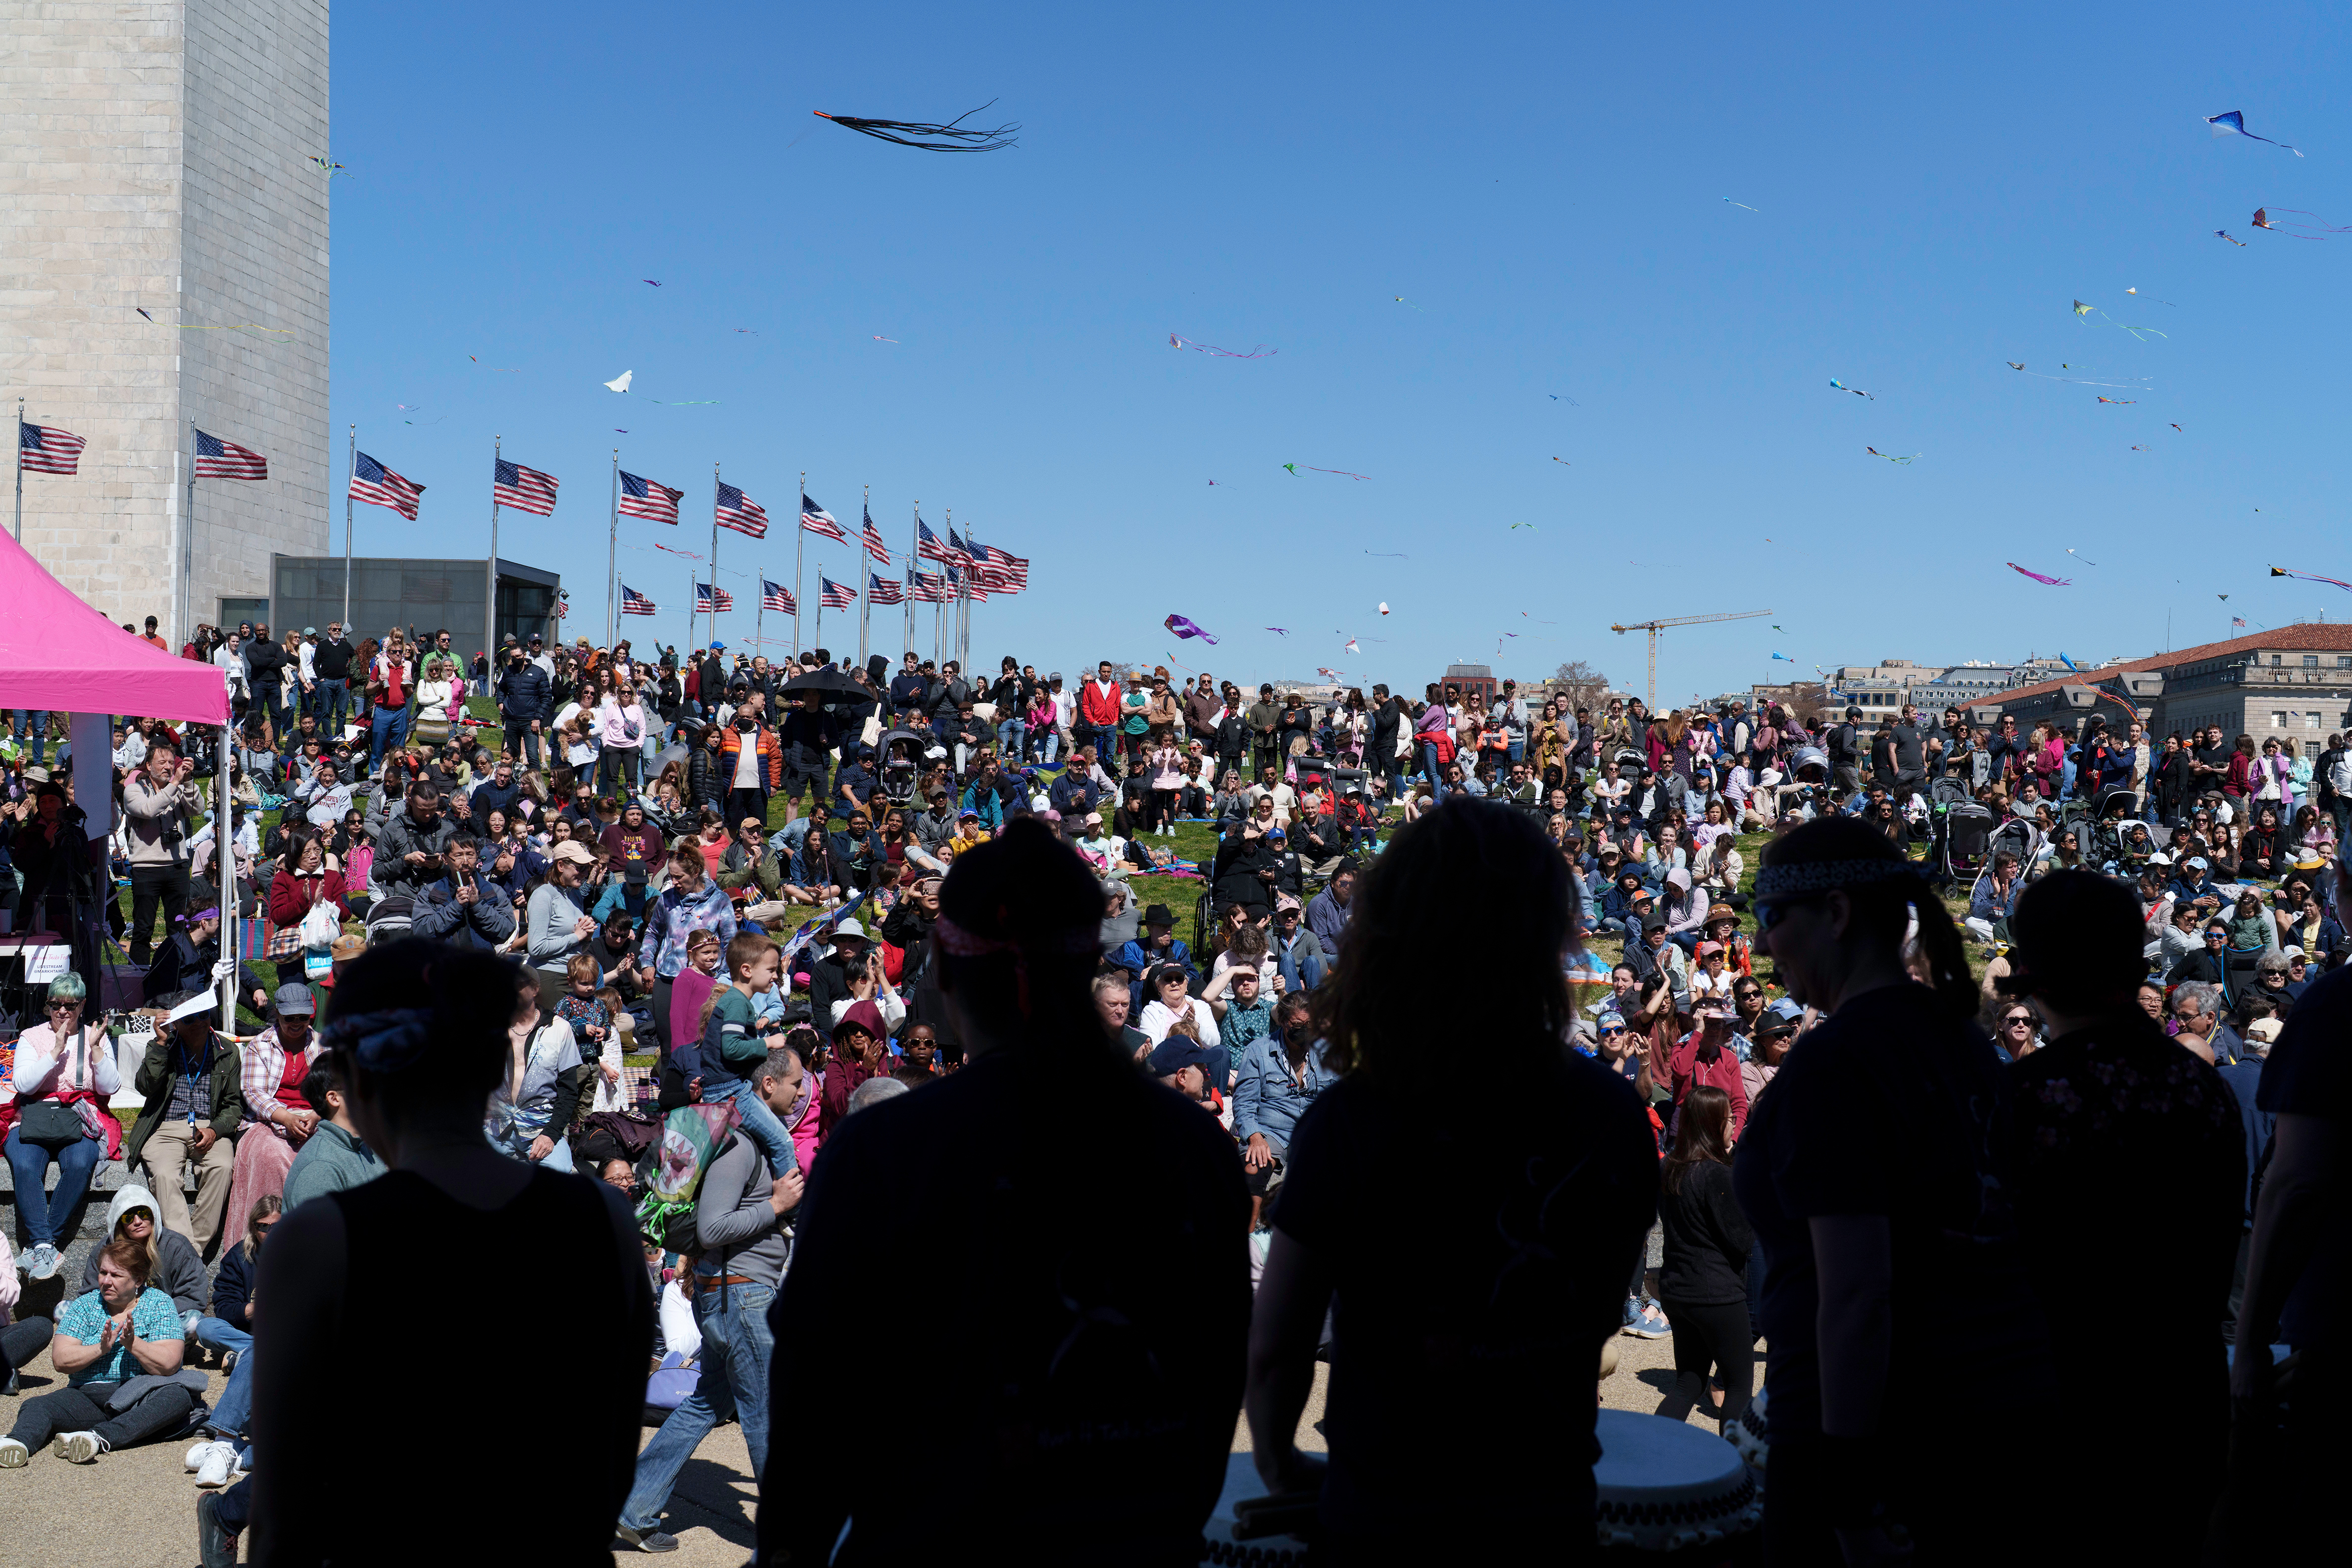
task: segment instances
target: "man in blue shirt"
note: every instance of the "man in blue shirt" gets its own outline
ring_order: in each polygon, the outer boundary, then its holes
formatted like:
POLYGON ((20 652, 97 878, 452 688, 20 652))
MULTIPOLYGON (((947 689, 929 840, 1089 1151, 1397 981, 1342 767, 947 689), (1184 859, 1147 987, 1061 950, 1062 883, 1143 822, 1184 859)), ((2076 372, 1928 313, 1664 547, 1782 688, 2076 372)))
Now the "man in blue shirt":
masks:
POLYGON ((1307 1106, 1338 1078, 1324 1063, 1324 1044, 1316 1038, 1305 997, 1293 993, 1283 997, 1276 1008, 1274 1031, 1252 1042, 1242 1057, 1234 1090, 1234 1133, 1243 1142, 1244 1170, 1255 1206, 1262 1202, 1268 1178, 1282 1166, 1292 1132, 1307 1106))

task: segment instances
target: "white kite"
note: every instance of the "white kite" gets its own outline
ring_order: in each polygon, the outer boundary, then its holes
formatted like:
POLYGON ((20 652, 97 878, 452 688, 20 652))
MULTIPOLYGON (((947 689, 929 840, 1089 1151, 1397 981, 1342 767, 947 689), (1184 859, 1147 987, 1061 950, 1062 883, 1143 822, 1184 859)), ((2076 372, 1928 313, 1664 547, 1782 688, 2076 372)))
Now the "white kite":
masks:
POLYGON ((625 394, 629 391, 633 377, 633 371, 625 371, 618 378, 603 384, 614 392, 625 394))

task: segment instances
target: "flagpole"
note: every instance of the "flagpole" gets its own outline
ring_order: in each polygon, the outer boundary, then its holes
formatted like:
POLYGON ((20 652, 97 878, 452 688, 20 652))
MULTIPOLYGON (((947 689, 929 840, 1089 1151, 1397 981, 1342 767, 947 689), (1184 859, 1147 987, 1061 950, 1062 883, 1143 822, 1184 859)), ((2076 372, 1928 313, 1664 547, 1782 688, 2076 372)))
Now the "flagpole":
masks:
MULTIPOLYGON (((900 652, 911 651, 914 647, 915 637, 914 581, 913 574, 917 568, 919 542, 919 536, 910 530, 910 547, 906 564, 908 594, 905 618, 905 643, 900 652)), ((913 510, 914 516, 919 523, 920 501, 917 500, 913 510)))
MULTIPOLYGON (((795 662, 800 653, 800 612, 798 607, 802 600, 803 585, 802 566, 807 529, 803 521, 796 530, 795 571, 793 619, 793 656, 795 662)), ((806 475, 803 469, 800 475, 802 512, 804 518, 806 500, 806 475)))
POLYGON ((354 424, 350 426, 350 435, 346 494, 346 552, 342 614, 344 626, 347 630, 351 627, 350 611, 352 558, 353 506, 351 492, 351 483, 355 482, 356 427, 354 424))
POLYGON ((718 582, 717 551, 719 536, 716 488, 719 479, 720 465, 714 460, 714 503, 710 561, 711 572, 712 607, 710 627, 711 640, 717 641, 716 619, 718 613, 719 585, 718 582))
POLYGON ((179 624, 178 637, 184 642, 192 627, 189 617, 192 606, 192 583, 196 464, 194 420, 192 414, 188 420, 189 439, 187 449, 189 457, 188 493, 180 542, 181 558, 175 615, 179 624))
POLYGON ((607 631, 606 647, 611 647, 618 643, 617 564, 617 448, 613 448, 611 498, 609 505, 610 531, 608 544, 607 631))
POLYGON ((494 435, 494 472, 493 502, 490 524, 489 557, 486 564, 487 588, 486 616, 486 649, 494 658, 497 648, 496 626, 497 559, 499 516, 499 509, 496 487, 496 471, 499 461, 502 460, 502 437, 494 435))
POLYGON ((23 540, 22 522, 22 440, 25 424, 24 414, 26 399, 20 396, 16 447, 15 508, 15 539, 21 545, 23 540))
POLYGON ((864 524, 870 520, 870 484, 865 486, 861 510, 861 533, 859 559, 862 572, 868 576, 868 584, 861 585, 858 664, 863 668, 867 656, 873 574, 864 544, 864 524))

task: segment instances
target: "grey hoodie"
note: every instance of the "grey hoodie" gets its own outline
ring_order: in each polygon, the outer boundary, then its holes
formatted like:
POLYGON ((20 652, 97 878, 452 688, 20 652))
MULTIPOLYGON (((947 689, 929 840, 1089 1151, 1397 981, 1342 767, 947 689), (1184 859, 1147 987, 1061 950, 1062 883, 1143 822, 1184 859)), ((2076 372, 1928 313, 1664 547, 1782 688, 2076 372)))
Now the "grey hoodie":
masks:
MULTIPOLYGON (((107 1237, 113 1239, 125 1214, 143 1207, 155 1224, 156 1266, 150 1285, 169 1294, 183 1317, 207 1311, 210 1287, 206 1270, 193 1243, 182 1234, 162 1225, 157 1202, 147 1187, 128 1184, 117 1192, 108 1210, 107 1237)), ((79 1289, 82 1293, 97 1289, 100 1247, 92 1249, 83 1269, 79 1289)))

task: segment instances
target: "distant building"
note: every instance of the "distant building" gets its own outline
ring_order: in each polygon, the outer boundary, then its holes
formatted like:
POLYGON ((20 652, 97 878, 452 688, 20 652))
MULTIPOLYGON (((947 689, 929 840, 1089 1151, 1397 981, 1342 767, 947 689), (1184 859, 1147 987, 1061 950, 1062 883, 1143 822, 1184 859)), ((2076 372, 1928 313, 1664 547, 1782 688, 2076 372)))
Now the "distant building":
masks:
MULTIPOLYGON (((485 559, 360 558, 350 562, 349 614, 345 613, 346 561, 339 557, 300 557, 279 554, 272 556, 272 595, 268 600, 227 601, 236 618, 266 622, 276 635, 310 626, 345 625, 354 642, 397 628, 426 634, 446 627, 454 647, 466 660, 485 646, 488 564, 485 559)), ((503 558, 499 558, 497 645, 510 632, 524 642, 536 634, 552 644, 565 640, 565 629, 553 612, 561 588, 560 575, 503 558)))
POLYGON ((2128 659, 2003 692, 1985 705, 2019 719, 2021 726, 2049 718, 2073 732, 2095 711, 2120 729, 2137 709, 2156 738, 2219 724, 2227 737, 2293 739, 2307 756, 2332 733, 2352 729, 2352 624, 2325 623, 2292 626, 2234 639, 2128 659), (2126 680, 2134 673, 2161 678, 2161 692, 2135 697, 2126 680))
POLYGON ((1454 664, 1447 667, 1440 686, 1455 688, 1465 699, 1474 694, 1487 701, 1492 701, 1499 685, 1490 667, 1481 664, 1454 664))

